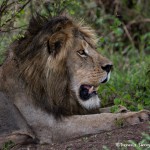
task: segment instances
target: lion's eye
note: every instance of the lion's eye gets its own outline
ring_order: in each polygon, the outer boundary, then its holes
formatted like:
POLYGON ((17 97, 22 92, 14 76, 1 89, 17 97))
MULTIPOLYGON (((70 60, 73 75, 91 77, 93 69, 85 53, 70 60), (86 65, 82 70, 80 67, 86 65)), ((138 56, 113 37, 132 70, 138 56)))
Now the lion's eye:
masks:
POLYGON ((88 56, 86 52, 84 51, 86 50, 80 50, 76 52, 82 57, 87 57, 88 56))

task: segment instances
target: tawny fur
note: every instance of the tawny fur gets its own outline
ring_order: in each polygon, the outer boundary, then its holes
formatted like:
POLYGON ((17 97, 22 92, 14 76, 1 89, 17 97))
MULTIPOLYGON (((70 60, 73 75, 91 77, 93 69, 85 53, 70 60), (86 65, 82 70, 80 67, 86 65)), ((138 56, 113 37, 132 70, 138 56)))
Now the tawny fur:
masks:
MULTIPOLYGON (((16 41, 10 46, 6 60, 0 68, 0 100, 3 99, 2 104, 5 109, 6 105, 3 97, 8 98, 3 95, 8 95, 12 107, 16 106, 25 122, 27 126, 33 130, 33 135, 26 130, 26 132, 19 132, 20 135, 27 135, 38 138, 41 143, 48 143, 64 141, 90 134, 98 133, 118 128, 120 126, 133 125, 142 121, 149 121, 150 112, 146 111, 121 113, 114 114, 110 113, 99 114, 99 107, 100 99, 96 96, 91 98, 87 101, 81 101, 79 94, 79 88, 81 84, 93 85, 96 89, 100 84, 109 74, 101 67, 108 65, 111 65, 111 62, 96 51, 96 45, 97 39, 94 31, 82 23, 77 23, 68 17, 60 16, 48 20, 41 18, 32 19, 28 29, 24 37, 16 41), (80 57, 78 51, 83 49, 88 55, 88 57, 80 57), (61 119, 55 119, 61 116, 65 116, 61 119), (92 115, 86 115, 88 114, 94 114, 92 115)), ((7 120, 7 118, 3 119, 4 114, 0 113, 0 119, 7 120)), ((17 120, 16 125, 20 124, 20 120, 17 120)), ((15 127, 15 133, 17 133, 15 127)))
POLYGON ((28 29, 24 37, 15 42, 17 43, 13 49, 14 54, 14 58, 17 64, 19 73, 19 77, 23 80, 25 88, 27 91, 27 93, 31 95, 34 103, 39 107, 45 110, 50 113, 65 115, 80 114, 84 114, 91 113, 91 110, 89 112, 80 106, 76 100, 74 93, 70 93, 70 85, 69 80, 70 78, 68 72, 68 67, 72 66, 66 66, 68 54, 78 44, 76 38, 80 39, 84 39, 91 47, 95 47, 97 40, 95 33, 91 28, 86 26, 81 22, 77 22, 77 23, 73 20, 69 18, 63 16, 61 17, 57 17, 49 21, 41 18, 35 18, 31 21, 28 29), (55 47, 55 43, 60 42, 61 49, 60 47, 59 53, 55 47), (50 53, 47 49, 49 44, 50 53))

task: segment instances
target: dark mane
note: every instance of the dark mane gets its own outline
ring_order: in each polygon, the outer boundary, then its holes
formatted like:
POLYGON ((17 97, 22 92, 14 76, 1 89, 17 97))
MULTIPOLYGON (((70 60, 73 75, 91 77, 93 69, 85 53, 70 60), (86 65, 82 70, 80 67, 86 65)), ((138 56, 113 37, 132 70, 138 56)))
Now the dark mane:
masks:
MULTIPOLYGON (((48 19, 39 15, 38 15, 30 20, 29 26, 23 38, 19 39, 14 49, 15 59, 18 65, 20 76, 24 83, 26 88, 29 95, 33 97, 35 105, 39 106, 41 109, 45 110, 50 113, 52 113, 56 116, 67 115, 75 114, 75 110, 73 108, 72 103, 68 100, 70 95, 68 94, 70 93, 68 73, 66 65, 66 59, 68 50, 74 45, 73 40, 78 37, 87 41, 91 46, 95 46, 96 40, 95 32, 89 27, 84 25, 82 22, 77 22, 70 18, 66 16, 60 16, 48 19)), ((78 104, 75 104, 76 108, 79 108, 78 104)))
MULTIPOLYGON (((42 16, 38 14, 38 15, 32 17, 29 23, 28 29, 27 30, 30 34, 34 36, 35 35, 41 30, 43 30, 41 29, 45 30, 51 27, 58 26, 56 25, 61 24, 62 26, 69 21, 69 18, 65 16, 59 16, 51 18, 49 18, 42 16)), ((54 32, 56 32, 55 30, 54 32)))

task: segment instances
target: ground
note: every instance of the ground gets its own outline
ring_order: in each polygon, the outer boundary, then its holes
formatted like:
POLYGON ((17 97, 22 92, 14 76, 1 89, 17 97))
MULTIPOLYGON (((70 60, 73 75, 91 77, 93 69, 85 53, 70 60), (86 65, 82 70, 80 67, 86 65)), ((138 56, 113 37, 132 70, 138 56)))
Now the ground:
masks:
MULTIPOLYGON (((105 145, 110 150, 119 150, 123 149, 124 150, 125 147, 119 147, 119 149, 116 145, 116 143, 125 143, 129 140, 133 140, 137 142, 141 141, 143 132, 146 133, 150 134, 150 127, 149 129, 150 124, 148 122, 146 123, 142 123, 137 125, 121 128, 117 130, 114 130, 112 131, 99 134, 92 135, 90 136, 84 137, 70 141, 63 143, 60 144, 44 145, 31 144, 25 145, 20 146, 20 145, 15 146, 11 149, 16 150, 103 150, 103 146, 105 145)), ((133 150, 136 148, 131 147, 127 147, 128 150, 133 150)), ((141 149, 144 150, 144 148, 141 149)), ((146 146, 145 148, 147 148, 146 146)))

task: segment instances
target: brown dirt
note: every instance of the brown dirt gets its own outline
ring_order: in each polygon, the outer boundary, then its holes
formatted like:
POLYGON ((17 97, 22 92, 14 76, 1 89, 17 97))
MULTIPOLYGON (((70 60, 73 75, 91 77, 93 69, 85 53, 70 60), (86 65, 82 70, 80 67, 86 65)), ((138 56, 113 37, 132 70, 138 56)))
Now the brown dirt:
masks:
MULTIPOLYGON (((104 145, 111 150, 119 150, 122 148, 118 148, 116 145, 116 143, 127 143, 129 139, 130 140, 133 140, 137 142, 141 141, 143 132, 146 133, 150 134, 150 127, 149 129, 150 124, 147 122, 148 123, 143 123, 136 125, 122 128, 108 132, 93 135, 84 137, 70 141, 63 143, 59 144, 43 145, 30 144, 25 146, 16 146, 12 149, 23 150, 102 150, 104 145)), ((133 150, 136 148, 131 147, 127 147, 128 150, 133 150)))

